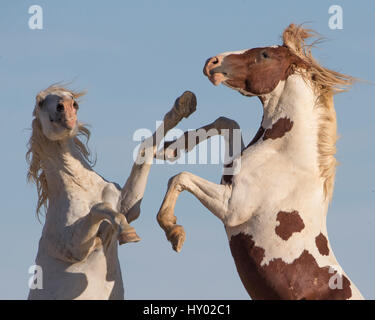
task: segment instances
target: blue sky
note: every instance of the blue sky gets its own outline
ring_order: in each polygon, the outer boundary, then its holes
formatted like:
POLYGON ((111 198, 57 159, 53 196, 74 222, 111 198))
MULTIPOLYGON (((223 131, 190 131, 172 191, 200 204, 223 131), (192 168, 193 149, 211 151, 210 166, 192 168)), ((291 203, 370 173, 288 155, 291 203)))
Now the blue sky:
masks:
MULTIPOLYGON (((198 97, 197 112, 178 126, 183 130, 200 127, 221 116, 231 117, 240 124, 247 144, 258 128, 262 116, 259 100, 246 98, 227 88, 212 86, 201 72, 206 58, 221 52, 278 44, 283 30, 290 23, 310 22, 310 26, 329 39, 313 52, 323 65, 375 83, 374 71, 375 45, 373 33, 375 26, 375 1, 329 1, 155 1, 19 1, 3 0, 0 4, 0 105, 1 177, 0 184, 1 215, 0 250, 0 299, 23 299, 27 297, 28 267, 33 264, 42 227, 35 217, 36 191, 34 186, 26 184, 26 169, 25 155, 35 94, 56 81, 74 81, 71 87, 89 91, 80 104, 80 120, 91 125, 92 137, 90 145, 98 159, 95 169, 107 179, 123 184, 130 171, 133 151, 137 144, 131 137, 138 128, 155 129, 155 124, 172 105, 176 97, 186 90, 192 90, 198 97), (44 13, 44 30, 28 29, 28 7, 35 4, 42 6, 44 13), (341 4, 344 15, 343 30, 330 30, 328 26, 330 4, 341 4)), ((119 253, 127 299, 243 299, 249 298, 238 277, 222 224, 190 194, 184 192, 177 201, 176 214, 187 233, 186 243, 180 255, 173 252, 155 218, 165 192, 168 178, 185 169, 214 182, 220 182, 221 165, 155 165, 151 171, 142 207, 142 216, 134 225, 142 239, 140 243, 120 247, 119 253)), ((375 298, 375 268, 374 239, 375 175, 373 134, 375 110, 372 97, 374 85, 358 82, 349 93, 339 94, 335 99, 340 137, 337 157, 339 161, 334 198, 328 213, 328 232, 336 257, 366 298, 375 298)))

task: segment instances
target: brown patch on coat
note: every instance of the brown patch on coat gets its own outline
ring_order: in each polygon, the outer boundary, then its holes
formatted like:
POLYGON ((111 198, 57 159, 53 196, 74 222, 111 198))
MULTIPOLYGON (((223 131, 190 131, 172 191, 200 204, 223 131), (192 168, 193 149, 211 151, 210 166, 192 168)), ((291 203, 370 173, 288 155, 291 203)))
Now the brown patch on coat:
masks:
POLYGON ((301 255, 290 264, 286 263, 280 258, 271 260, 267 265, 261 266, 265 251, 262 247, 255 246, 252 236, 241 233, 231 237, 230 242, 230 247, 240 278, 248 293, 252 299, 287 299, 298 300, 302 299, 313 300, 335 300, 348 299, 353 295, 350 287, 351 283, 343 274, 342 279, 342 289, 330 289, 329 284, 331 277, 335 275, 336 271, 330 273, 330 266, 319 267, 314 257, 305 249, 301 255))
POLYGON ((291 131, 291 130, 293 126, 293 121, 285 117, 286 118, 281 118, 276 121, 272 126, 271 128, 265 130, 264 137, 263 135, 263 140, 271 139, 275 140, 275 139, 283 137, 287 132, 291 131))
POLYGON ((284 240, 286 241, 287 240, 291 237, 293 233, 298 232, 299 232, 304 229, 305 226, 303 221, 298 212, 299 211, 293 211, 291 212, 279 211, 276 218, 280 223, 275 229, 275 233, 284 240))
POLYGON ((329 254, 328 241, 326 237, 321 233, 315 238, 315 242, 320 254, 328 256, 329 254))
POLYGON ((245 288, 252 299, 266 299, 279 300, 281 298, 274 288, 269 284, 263 276, 260 269, 260 264, 264 256, 264 249, 259 247, 255 246, 251 236, 241 233, 230 238, 230 249, 235 262, 238 273, 245 288))

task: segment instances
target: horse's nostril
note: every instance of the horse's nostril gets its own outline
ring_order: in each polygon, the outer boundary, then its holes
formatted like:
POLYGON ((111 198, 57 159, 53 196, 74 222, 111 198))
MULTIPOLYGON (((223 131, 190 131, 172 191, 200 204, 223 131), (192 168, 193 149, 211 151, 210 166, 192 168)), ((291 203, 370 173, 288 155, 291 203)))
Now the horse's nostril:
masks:
POLYGON ((63 104, 61 104, 59 103, 56 108, 57 112, 63 112, 64 111, 64 107, 63 104))
POLYGON ((207 60, 204 67, 203 71, 204 75, 208 76, 208 77, 212 76, 213 70, 218 67, 219 67, 221 62, 221 58, 217 56, 215 56, 208 59, 207 60))

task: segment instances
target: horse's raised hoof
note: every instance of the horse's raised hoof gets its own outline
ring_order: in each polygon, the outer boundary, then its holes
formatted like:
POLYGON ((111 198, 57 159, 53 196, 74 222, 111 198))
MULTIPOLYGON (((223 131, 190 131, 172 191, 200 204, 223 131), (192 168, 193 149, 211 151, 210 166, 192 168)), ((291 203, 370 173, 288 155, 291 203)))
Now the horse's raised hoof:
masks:
POLYGON ((131 230, 128 230, 124 232, 122 232, 119 236, 118 240, 120 245, 127 243, 134 242, 139 242, 141 239, 137 234, 135 230, 135 229, 131 230))
POLYGON ((185 91, 176 101, 174 106, 175 108, 177 113, 181 116, 185 118, 188 118, 192 113, 196 111, 197 100, 195 95, 193 92, 189 91, 185 91))
POLYGON ((177 251, 175 252, 180 252, 181 250, 186 237, 184 229, 181 225, 174 225, 169 231, 167 235, 167 239, 171 242, 173 250, 177 251))

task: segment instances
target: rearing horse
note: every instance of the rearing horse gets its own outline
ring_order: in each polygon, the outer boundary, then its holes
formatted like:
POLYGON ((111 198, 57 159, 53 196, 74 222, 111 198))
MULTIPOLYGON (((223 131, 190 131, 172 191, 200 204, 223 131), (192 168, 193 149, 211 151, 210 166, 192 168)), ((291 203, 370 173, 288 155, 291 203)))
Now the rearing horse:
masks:
MULTIPOLYGON (((362 299, 360 292, 341 269, 332 251, 327 235, 326 214, 334 187, 335 168, 336 118, 332 95, 342 91, 354 81, 352 77, 324 68, 312 57, 310 47, 304 40, 316 34, 312 31, 292 24, 283 32, 283 45, 258 48, 220 54, 208 59, 204 67, 204 73, 214 85, 223 84, 249 97, 258 96, 263 106, 263 118, 257 134, 249 144, 226 165, 240 168, 237 174, 223 176, 220 184, 215 184, 188 172, 182 172, 169 180, 168 189, 158 215, 158 221, 176 251, 180 251, 185 238, 183 227, 175 224, 174 207, 179 194, 185 190, 196 196, 202 204, 223 222, 228 236, 231 251, 240 277, 249 295, 254 299, 362 299)), ((219 135, 223 129, 239 129, 237 123, 230 119, 220 118, 204 128, 216 128, 219 135)), ((170 152, 175 155, 178 148, 185 148, 183 143, 168 143, 164 152, 166 158, 170 152)), ((187 131, 181 140, 188 136, 187 131)))
POLYGON ((29 163, 28 178, 36 183, 38 194, 37 213, 41 207, 46 207, 46 217, 35 263, 42 269, 42 286, 30 288, 29 299, 124 299, 124 291, 118 255, 118 244, 136 242, 140 240, 130 223, 140 216, 140 207, 154 154, 160 141, 168 131, 177 125, 182 119, 195 111, 196 99, 192 93, 186 92, 176 101, 173 107, 164 117, 163 123, 152 136, 141 144, 136 161, 126 182, 122 188, 116 184, 107 181, 94 171, 88 160, 89 151, 79 136, 89 136, 90 132, 78 119, 78 99, 83 93, 74 92, 59 86, 53 85, 42 91, 36 96, 36 104, 33 112, 32 131, 27 156, 29 163))

